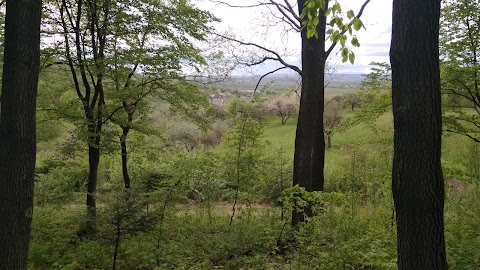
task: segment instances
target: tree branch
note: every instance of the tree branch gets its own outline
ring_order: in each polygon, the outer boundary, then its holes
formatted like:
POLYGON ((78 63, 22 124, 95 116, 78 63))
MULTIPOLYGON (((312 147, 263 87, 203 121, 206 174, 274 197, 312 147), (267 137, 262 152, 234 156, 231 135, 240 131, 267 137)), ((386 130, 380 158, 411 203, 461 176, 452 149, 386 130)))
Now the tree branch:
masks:
POLYGON ((465 132, 455 131, 457 130, 446 129, 445 131, 457 134, 463 135, 468 137, 474 141, 478 143, 480 143, 480 139, 478 139, 469 134, 465 132))
MULTIPOLYGON (((371 0, 366 0, 361 7, 358 13, 355 17, 355 18, 359 19, 362 15, 364 10, 367 5, 371 0)), ((338 43, 338 41, 334 42, 333 42, 325 54, 325 59, 328 58, 328 57, 338 43)), ((345 34, 352 25, 353 23, 353 19, 348 25, 348 27, 340 33, 341 35, 345 34)))
POLYGON ((260 49, 272 54, 276 56, 274 59, 273 57, 270 59, 266 59, 259 63, 263 63, 266 60, 274 60, 279 62, 286 67, 291 69, 298 73, 301 76, 302 72, 300 68, 296 66, 286 63, 278 53, 272 50, 254 43, 249 42, 245 42, 232 38, 219 34, 214 34, 216 35, 227 40, 239 43, 239 44, 247 46, 252 46, 260 49))
POLYGON ((283 66, 285 67, 281 67, 267 73, 261 76, 258 81, 254 90, 254 94, 255 94, 259 86, 259 85, 263 78, 276 72, 283 69, 287 68, 289 67, 283 66))

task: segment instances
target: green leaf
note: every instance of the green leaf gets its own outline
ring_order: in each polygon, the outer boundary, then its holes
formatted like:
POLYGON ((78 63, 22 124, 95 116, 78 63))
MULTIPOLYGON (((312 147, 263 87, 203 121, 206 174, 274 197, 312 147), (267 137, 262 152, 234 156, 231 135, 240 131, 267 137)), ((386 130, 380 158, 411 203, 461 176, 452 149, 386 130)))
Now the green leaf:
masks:
POLYGON ((346 38, 347 39, 345 35, 341 35, 339 39, 341 46, 344 47, 346 42, 346 38))
POLYGON ((334 32, 331 37, 331 41, 333 42, 337 42, 339 38, 340 34, 338 30, 334 31, 334 32))
POLYGON ((356 47, 360 47, 360 44, 357 38, 358 37, 353 37, 351 41, 351 44, 356 47))
POLYGON ((348 54, 349 52, 347 48, 345 47, 343 48, 342 48, 341 52, 342 58, 342 62, 346 62, 348 59, 348 54))
POLYGON ((325 17, 329 16, 332 11, 330 7, 329 9, 326 10, 328 11, 325 11, 325 17))
POLYGON ((355 30, 357 31, 361 30, 360 29, 363 25, 362 21, 356 18, 353 21, 353 25, 355 30))
POLYGON ((343 23, 341 18, 337 17, 336 20, 336 24, 339 29, 342 29, 343 27, 343 23))
POLYGON ((354 64, 355 59, 355 55, 354 52, 351 51, 349 54, 349 60, 351 64, 354 64))
POLYGON ((350 9, 347 13, 347 15, 348 19, 352 19, 354 16, 354 12, 351 10, 350 9))
POLYGON ((335 18, 333 18, 329 23, 329 24, 332 28, 335 24, 335 18))
POLYGON ((334 12, 335 10, 339 13, 343 12, 342 11, 340 6, 338 2, 334 4, 333 8, 334 12))

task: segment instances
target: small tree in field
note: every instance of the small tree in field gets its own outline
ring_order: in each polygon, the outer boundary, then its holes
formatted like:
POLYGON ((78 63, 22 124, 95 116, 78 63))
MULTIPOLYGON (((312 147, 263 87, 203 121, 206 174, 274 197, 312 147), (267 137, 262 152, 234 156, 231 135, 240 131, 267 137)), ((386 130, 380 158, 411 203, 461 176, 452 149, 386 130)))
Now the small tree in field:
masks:
POLYGON ((280 116, 282 125, 284 125, 288 119, 298 114, 299 99, 295 96, 290 93, 286 93, 276 97, 269 101, 267 105, 269 113, 276 116, 280 116))
POLYGON ((354 111, 356 107, 357 107, 361 106, 362 102, 362 96, 358 93, 350 93, 346 94, 342 97, 344 105, 347 106, 351 107, 351 110, 354 111))
POLYGON ((324 126, 324 132, 327 138, 327 148, 329 149, 332 147, 331 142, 331 138, 334 130, 342 120, 342 116, 340 115, 340 111, 342 107, 340 103, 339 103, 334 99, 329 102, 326 103, 324 107, 324 114, 323 118, 324 126))
POLYGON ((226 151, 225 154, 225 176, 229 182, 229 186, 234 189, 234 203, 232 209, 232 213, 230 221, 230 226, 233 222, 233 219, 235 215, 240 191, 250 190, 255 187, 260 177, 260 167, 262 162, 263 152, 262 144, 259 139, 263 133, 263 126, 262 122, 253 118, 251 112, 253 105, 244 104, 244 106, 239 109, 234 117, 235 124, 229 132, 225 136, 226 151))

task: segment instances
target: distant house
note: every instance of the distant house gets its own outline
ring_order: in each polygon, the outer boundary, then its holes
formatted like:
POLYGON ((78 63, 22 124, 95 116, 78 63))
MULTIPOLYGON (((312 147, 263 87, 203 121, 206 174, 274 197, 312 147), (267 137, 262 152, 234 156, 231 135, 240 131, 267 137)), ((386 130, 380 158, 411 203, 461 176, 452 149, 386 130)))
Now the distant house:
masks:
POLYGON ((224 103, 224 99, 218 98, 211 98, 210 101, 212 104, 222 104, 224 103))
POLYGON ((255 93, 255 90, 251 89, 240 89, 242 90, 238 90, 238 92, 243 93, 250 93, 251 94, 255 93))

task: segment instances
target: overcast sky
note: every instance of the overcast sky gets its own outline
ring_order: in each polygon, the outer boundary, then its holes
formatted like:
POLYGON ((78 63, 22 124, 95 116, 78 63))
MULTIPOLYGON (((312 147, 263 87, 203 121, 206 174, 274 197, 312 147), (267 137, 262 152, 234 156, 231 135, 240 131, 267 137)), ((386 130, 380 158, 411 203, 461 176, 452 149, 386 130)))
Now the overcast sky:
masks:
MULTIPOLYGON (((266 27, 265 24, 273 22, 273 18, 267 19, 269 12, 264 8, 234 8, 219 4, 214 4, 207 0, 193 0, 196 6, 209 11, 222 20, 216 27, 219 31, 234 35, 237 39, 249 42, 253 42, 280 52, 289 63, 300 66, 300 39, 299 34, 295 32, 285 33, 284 27, 272 26, 266 27)), ((355 33, 361 44, 360 48, 352 48, 356 56, 355 64, 341 63, 339 56, 335 53, 331 55, 329 62, 340 65, 338 73, 366 73, 370 70, 368 64, 373 61, 380 62, 389 62, 388 54, 389 50, 391 35, 392 0, 371 0, 365 9, 361 18, 367 28, 355 33)), ((339 0, 343 11, 353 10, 356 14, 365 0, 339 0)), ((253 72, 259 74, 275 69, 279 65, 272 63, 255 68, 253 72)), ((261 1, 251 0, 224 0, 233 5, 246 5, 261 1)), ((235 72, 242 73, 242 69, 235 72)), ((296 1, 289 1, 295 4, 296 1)))

